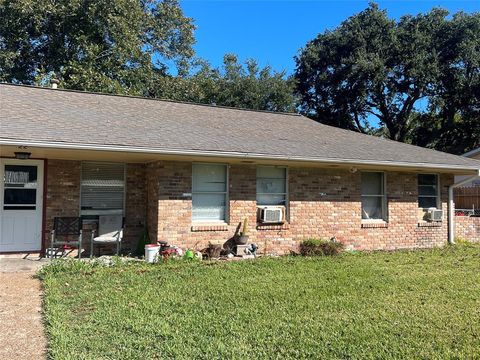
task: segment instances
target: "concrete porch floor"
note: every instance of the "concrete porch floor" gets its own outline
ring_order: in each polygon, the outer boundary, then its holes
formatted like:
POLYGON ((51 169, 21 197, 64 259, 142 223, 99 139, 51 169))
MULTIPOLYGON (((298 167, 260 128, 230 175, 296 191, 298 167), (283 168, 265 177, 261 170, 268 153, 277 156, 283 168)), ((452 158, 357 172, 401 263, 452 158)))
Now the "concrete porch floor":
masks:
POLYGON ((35 273, 40 267, 49 262, 49 259, 41 258, 38 253, 36 254, 4 254, 0 255, 0 273, 28 272, 35 273))

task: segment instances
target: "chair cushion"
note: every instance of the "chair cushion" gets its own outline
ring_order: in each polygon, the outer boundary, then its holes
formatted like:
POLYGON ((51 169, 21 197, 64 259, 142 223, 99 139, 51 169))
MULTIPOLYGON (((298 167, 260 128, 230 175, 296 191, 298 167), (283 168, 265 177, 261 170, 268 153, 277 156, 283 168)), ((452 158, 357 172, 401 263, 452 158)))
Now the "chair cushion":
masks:
POLYGON ((117 237, 105 236, 98 236, 100 237, 96 237, 92 240, 95 242, 101 243, 116 242, 118 241, 117 237))

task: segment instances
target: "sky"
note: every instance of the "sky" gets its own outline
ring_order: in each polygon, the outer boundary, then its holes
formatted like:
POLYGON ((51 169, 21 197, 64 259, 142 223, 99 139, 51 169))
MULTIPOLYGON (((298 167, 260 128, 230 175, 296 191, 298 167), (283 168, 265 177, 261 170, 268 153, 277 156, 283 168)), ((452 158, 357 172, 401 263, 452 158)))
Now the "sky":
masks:
MULTIPOLYGON (((319 33, 329 29, 333 29, 348 17, 368 7, 368 1, 360 0, 339 0, 335 1, 315 0, 304 1, 270 0, 181 0, 180 3, 185 15, 193 18, 197 29, 195 34, 197 42, 195 46, 196 55, 207 60, 214 66, 220 66, 225 53, 236 53, 241 61, 251 58, 257 59, 261 66, 269 65, 277 71, 286 70, 289 75, 294 71, 295 66, 294 57, 305 44, 319 33)), ((442 7, 453 13, 460 11, 471 12, 480 12, 480 0, 441 1, 423 0, 391 0, 377 2, 381 9, 386 9, 389 17, 398 19, 403 15, 427 12, 434 7, 442 7)))

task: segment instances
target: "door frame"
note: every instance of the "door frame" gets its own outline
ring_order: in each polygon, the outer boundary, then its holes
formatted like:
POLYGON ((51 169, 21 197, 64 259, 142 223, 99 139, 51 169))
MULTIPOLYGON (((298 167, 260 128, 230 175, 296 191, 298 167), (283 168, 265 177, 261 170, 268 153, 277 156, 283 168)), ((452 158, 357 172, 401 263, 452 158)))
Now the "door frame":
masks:
MULTIPOLYGON (((8 164, 23 165, 36 165, 38 169, 37 182, 37 197, 36 202, 39 213, 40 237, 37 249, 5 251, 0 253, 28 253, 33 252, 43 254, 45 250, 45 241, 44 237, 45 221, 46 199, 45 199, 47 175, 46 172, 47 168, 45 159, 18 159, 11 157, 0 157, 0 164, 1 172, 3 175, 4 165, 8 164)), ((0 207, 0 213, 3 213, 4 182, 2 178, 0 178, 0 207)))

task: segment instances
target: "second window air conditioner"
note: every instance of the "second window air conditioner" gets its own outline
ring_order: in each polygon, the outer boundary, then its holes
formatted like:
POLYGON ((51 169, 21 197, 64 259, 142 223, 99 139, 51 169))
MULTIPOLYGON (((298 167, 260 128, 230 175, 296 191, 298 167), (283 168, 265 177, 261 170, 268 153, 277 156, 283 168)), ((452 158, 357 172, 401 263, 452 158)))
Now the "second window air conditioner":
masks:
POLYGON ((285 207, 283 206, 262 206, 264 207, 259 207, 259 222, 264 223, 283 223, 284 221, 285 207))
POLYGON ((434 222, 441 222, 443 219, 443 210, 434 208, 429 208, 426 214, 426 217, 427 221, 434 222))

